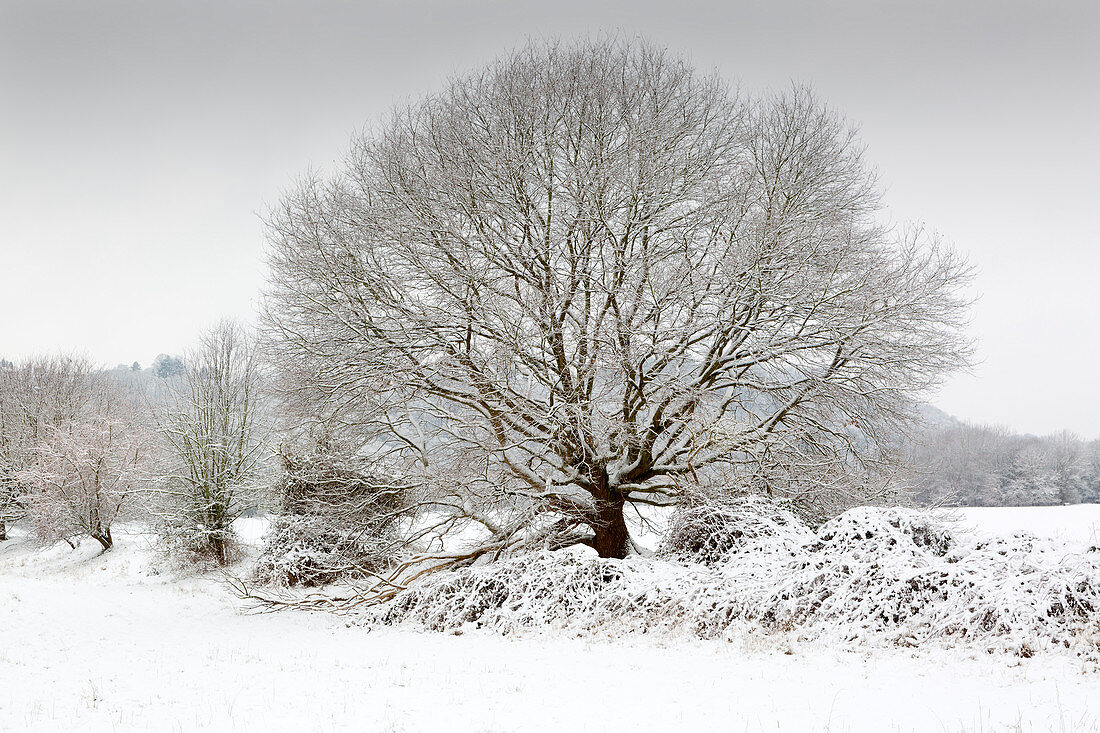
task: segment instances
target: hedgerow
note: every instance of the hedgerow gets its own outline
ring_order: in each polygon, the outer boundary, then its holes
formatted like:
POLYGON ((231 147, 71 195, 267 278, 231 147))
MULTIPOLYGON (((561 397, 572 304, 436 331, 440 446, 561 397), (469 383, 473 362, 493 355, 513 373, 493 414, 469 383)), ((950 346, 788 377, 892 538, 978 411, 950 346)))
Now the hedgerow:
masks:
POLYGON ((603 559, 580 549, 535 552, 428 576, 371 613, 378 623, 405 623, 445 632, 478 626, 506 634, 532 629, 556 629, 571 633, 605 635, 652 633, 687 634, 701 638, 731 638, 748 630, 789 633, 802 640, 830 638, 846 642, 908 646, 964 644, 979 649, 1027 656, 1056 647, 1094 659, 1100 656, 1100 551, 1074 552, 1057 543, 1022 534, 995 540, 955 534, 950 524, 927 513, 901 508, 857 507, 811 531, 791 511, 756 500, 721 509, 689 508, 673 519, 667 538, 655 557, 603 559))

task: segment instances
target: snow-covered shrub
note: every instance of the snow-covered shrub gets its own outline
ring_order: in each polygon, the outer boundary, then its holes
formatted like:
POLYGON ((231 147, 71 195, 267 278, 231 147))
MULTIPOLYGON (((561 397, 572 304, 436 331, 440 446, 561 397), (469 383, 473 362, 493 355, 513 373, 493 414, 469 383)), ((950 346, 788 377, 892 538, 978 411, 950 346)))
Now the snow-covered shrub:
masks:
POLYGON ((351 530, 323 517, 315 515, 285 515, 274 519, 265 535, 263 545, 254 569, 254 578, 261 583, 288 586, 315 586, 330 583, 342 577, 361 577, 384 564, 384 547, 375 537, 351 530))
POLYGON ((400 482, 373 472, 369 461, 357 455, 353 447, 343 443, 322 428, 311 434, 305 449, 298 450, 291 446, 283 446, 279 453, 282 471, 278 488, 284 514, 327 514, 342 518, 348 524, 368 524, 374 526, 376 534, 383 525, 391 525, 399 515, 406 489, 400 482))
MULTIPOLYGON (((955 542, 948 529, 928 514, 908 509, 860 507, 849 511, 821 526, 812 542, 785 568, 777 568, 773 593, 763 601, 761 620, 788 628, 794 628, 826 621, 855 639, 877 634, 901 633, 901 626, 935 603, 949 601, 947 590, 927 573, 947 564, 944 557, 955 542)), ((726 567, 726 571, 738 572, 738 568, 726 567)))
POLYGON ((214 567, 234 564, 242 559, 244 554, 241 540, 231 527, 210 526, 187 515, 164 511, 154 524, 154 533, 157 539, 157 547, 169 563, 185 568, 209 569, 214 567))
POLYGON ((851 510, 821 527, 800 546, 791 541, 801 530, 784 524, 789 533, 777 532, 770 510, 744 524, 754 528, 738 537, 718 522, 720 540, 700 545, 688 527, 715 526, 713 515, 685 515, 659 557, 655 558, 600 559, 579 550, 533 553, 425 577, 374 613, 382 623, 408 622, 440 631, 472 624, 508 634, 529 627, 552 627, 578 633, 684 633, 703 638, 729 638, 747 629, 789 632, 802 639, 829 637, 847 642, 911 645, 966 643, 978 649, 999 650, 1026 656, 1055 646, 1093 657, 1100 657, 1100 552, 1074 554, 1061 545, 1024 535, 992 541, 961 540, 932 516, 912 510, 863 508, 851 510))
POLYGON ((411 622, 437 631, 455 630, 469 623, 507 633, 530 627, 554 627, 576 632, 633 631, 644 633, 663 625, 675 625, 676 615, 669 612, 669 605, 678 602, 677 586, 705 587, 706 569, 633 556, 624 560, 602 559, 591 553, 571 549, 557 552, 540 551, 432 576, 400 594, 377 614, 383 623, 411 622))
POLYGON ((1100 649, 1100 553, 1093 551, 1082 553, 1069 552, 1063 544, 1018 532, 1011 537, 982 540, 959 546, 947 554, 942 565, 929 572, 929 577, 946 591, 951 604, 939 604, 928 609, 925 619, 933 634, 966 638, 999 637, 1011 649, 1026 657, 1049 644, 1070 646, 1089 645, 1094 656, 1100 649))
POLYGON ((342 577, 361 578, 384 567, 398 545, 395 527, 402 517, 402 508, 406 499, 404 485, 372 472, 370 464, 322 428, 310 435, 304 450, 284 445, 280 451, 282 470, 279 487, 282 514, 269 526, 253 575, 261 583, 285 586, 312 586, 330 583, 342 577))
POLYGON ((940 521, 928 513, 899 507, 889 508, 860 507, 851 510, 821 526, 811 549, 816 552, 827 551, 831 554, 848 553, 894 554, 899 553, 928 553, 940 557, 944 556, 955 542, 949 529, 940 521))
POLYGON ((800 551, 801 547, 813 538, 813 532, 783 503, 770 501, 758 496, 748 495, 737 501, 720 505, 706 504, 684 507, 678 510, 671 520, 664 540, 658 551, 659 555, 668 559, 712 565, 728 560, 731 555, 741 552, 778 552, 790 556, 800 551))

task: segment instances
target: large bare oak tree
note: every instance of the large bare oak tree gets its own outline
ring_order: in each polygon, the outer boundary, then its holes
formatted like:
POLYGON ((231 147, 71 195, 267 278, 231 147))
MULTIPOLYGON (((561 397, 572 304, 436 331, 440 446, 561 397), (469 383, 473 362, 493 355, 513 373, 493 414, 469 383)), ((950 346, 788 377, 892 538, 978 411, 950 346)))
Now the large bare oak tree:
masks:
POLYGON ((961 335, 967 265, 932 234, 882 225, 879 193, 854 127, 803 88, 759 96, 742 96, 716 77, 698 74, 685 60, 648 44, 613 41, 531 44, 479 71, 454 79, 440 92, 395 110, 390 118, 354 140, 344 166, 331 177, 306 176, 269 216, 271 283, 266 303, 265 330, 293 400, 334 424, 361 429, 375 455, 437 487, 437 510, 479 520, 497 550, 536 538, 555 547, 584 541, 605 557, 622 557, 631 547, 623 510, 632 503, 671 503, 693 484, 790 485, 840 492, 847 466, 880 459, 883 442, 907 419, 914 401, 967 358, 970 346, 961 335))

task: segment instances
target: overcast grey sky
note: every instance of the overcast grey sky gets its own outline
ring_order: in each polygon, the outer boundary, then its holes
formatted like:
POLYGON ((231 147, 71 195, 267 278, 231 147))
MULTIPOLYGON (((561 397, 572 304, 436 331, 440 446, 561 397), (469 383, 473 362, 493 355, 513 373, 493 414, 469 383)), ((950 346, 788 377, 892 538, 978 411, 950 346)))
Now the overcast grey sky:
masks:
POLYGON ((1039 434, 1065 428, 1100 438, 1100 237, 1097 232, 1100 88, 1100 3, 1094 2, 692 2, 303 2, 0 0, 0 355, 12 359, 58 349, 77 349, 108 365, 183 351, 203 328, 225 314, 250 318, 264 277, 261 211, 305 168, 332 166, 353 132, 404 100, 439 88, 448 76, 481 64, 533 35, 638 34, 687 54, 703 69, 715 69, 750 90, 810 81, 823 98, 862 125, 863 138, 883 177, 893 221, 921 221, 947 235, 979 268, 972 328, 981 361, 972 374, 954 378, 933 401, 956 416, 1039 434))

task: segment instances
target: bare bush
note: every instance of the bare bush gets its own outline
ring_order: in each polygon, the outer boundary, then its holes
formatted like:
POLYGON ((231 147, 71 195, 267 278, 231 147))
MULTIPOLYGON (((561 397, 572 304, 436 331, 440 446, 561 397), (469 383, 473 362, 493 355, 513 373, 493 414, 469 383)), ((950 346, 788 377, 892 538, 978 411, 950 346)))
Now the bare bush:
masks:
POLYGON ((287 445, 282 448, 281 514, 271 524, 256 564, 255 577, 260 582, 279 585, 322 585, 343 578, 363 578, 383 570, 406 544, 399 527, 404 517, 407 489, 402 483, 369 473, 371 466, 326 432, 320 431, 310 436, 307 449, 298 451, 287 445))
POLYGON ((366 578, 384 567, 391 556, 387 553, 388 543, 383 539, 362 530, 357 530, 328 516, 312 514, 292 514, 275 517, 271 522, 255 565, 253 576, 258 582, 278 586, 320 586, 342 579, 366 578))
POLYGON ((288 444, 281 449, 280 456, 283 471, 280 492, 283 511, 287 513, 306 514, 326 513, 345 516, 360 526, 371 526, 375 534, 382 534, 399 518, 407 487, 397 480, 369 473, 373 463, 356 455, 353 449, 327 432, 321 431, 311 435, 307 450, 297 451, 288 444))

